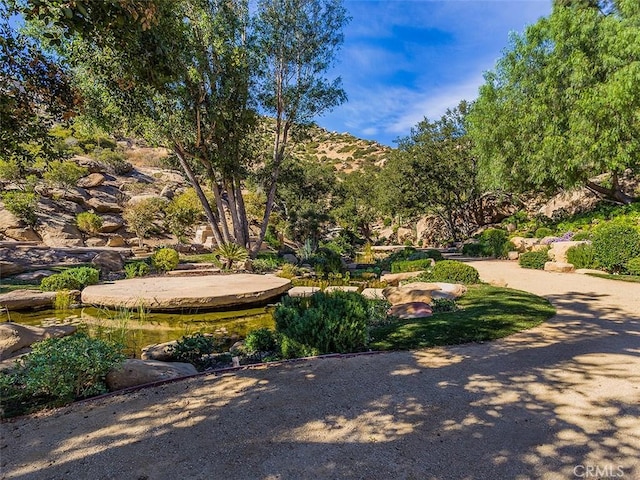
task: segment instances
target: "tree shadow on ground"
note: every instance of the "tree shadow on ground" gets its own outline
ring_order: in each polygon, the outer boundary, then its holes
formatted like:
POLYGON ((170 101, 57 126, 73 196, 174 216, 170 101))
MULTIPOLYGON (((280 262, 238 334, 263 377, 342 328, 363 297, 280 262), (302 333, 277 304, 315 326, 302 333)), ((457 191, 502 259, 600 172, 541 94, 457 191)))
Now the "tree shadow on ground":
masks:
POLYGON ((202 377, 63 409, 41 419, 34 432, 28 418, 4 424, 3 478, 33 479, 46 478, 217 479, 466 479, 574 479, 587 466, 625 475, 621 478, 640 479, 640 316, 594 303, 595 293, 570 293, 550 298, 560 311, 549 323, 495 342, 407 352, 325 359, 243 371, 233 375, 202 377))

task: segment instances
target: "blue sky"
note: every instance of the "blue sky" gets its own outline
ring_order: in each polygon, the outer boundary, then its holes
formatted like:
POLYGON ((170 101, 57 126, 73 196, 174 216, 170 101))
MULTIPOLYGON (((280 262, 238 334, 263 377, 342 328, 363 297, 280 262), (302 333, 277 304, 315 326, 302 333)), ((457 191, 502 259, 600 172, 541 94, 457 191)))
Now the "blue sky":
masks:
POLYGON ((471 100, 476 99, 478 88, 483 82, 483 72, 491 70, 507 45, 509 32, 522 32, 526 26, 551 13, 552 0, 343 0, 352 20, 345 30, 345 42, 331 77, 341 76, 349 101, 316 121, 319 125, 332 131, 344 132, 392 146, 396 138, 408 135, 412 127, 425 117, 436 120, 449 108, 455 107, 462 99, 471 100))

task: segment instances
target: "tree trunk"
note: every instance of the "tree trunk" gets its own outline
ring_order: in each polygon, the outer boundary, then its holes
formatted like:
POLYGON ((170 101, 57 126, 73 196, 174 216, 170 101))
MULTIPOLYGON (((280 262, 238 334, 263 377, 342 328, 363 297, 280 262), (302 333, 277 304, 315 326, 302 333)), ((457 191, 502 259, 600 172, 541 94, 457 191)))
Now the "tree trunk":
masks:
POLYGON ((637 197, 630 196, 621 190, 618 180, 618 176, 615 172, 612 176, 613 185, 611 189, 606 188, 591 181, 587 181, 585 185, 587 189, 615 203, 626 205, 630 204, 637 200, 637 197))
POLYGON ((222 232, 223 238, 224 243, 231 243, 228 226, 225 213, 220 190, 217 182, 214 178, 212 184, 212 189, 214 196, 218 213, 221 219, 222 232))
POLYGON ((244 233, 244 246, 249 250, 251 249, 250 240, 250 235, 247 215, 244 200, 242 193, 240 179, 235 179, 235 183, 234 187, 236 191, 237 206, 241 222, 242 222, 242 230, 244 233))
POLYGON ((222 237, 219 229, 217 220, 201 187, 191 168, 185 158, 181 148, 175 144, 173 150, 179 160, 180 164, 194 189, 202 205, 213 232, 215 241, 219 247, 223 244, 222 237))

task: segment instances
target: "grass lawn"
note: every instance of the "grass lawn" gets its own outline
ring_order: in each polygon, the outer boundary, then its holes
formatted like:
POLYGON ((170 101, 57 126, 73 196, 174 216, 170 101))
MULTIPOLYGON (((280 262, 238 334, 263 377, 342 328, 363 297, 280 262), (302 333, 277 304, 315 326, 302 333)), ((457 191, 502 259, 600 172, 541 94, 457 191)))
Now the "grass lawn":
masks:
POLYGON ((613 280, 623 281, 627 282, 640 283, 640 276, 630 275, 617 275, 602 273, 603 274, 592 273, 587 274, 594 277, 595 277, 613 280))
POLYGON ((470 286, 468 292, 457 301, 461 311, 435 314, 429 318, 406 320, 401 320, 392 324, 379 327, 372 331, 372 341, 368 347, 379 350, 401 350, 493 340, 536 326, 555 315, 555 309, 546 299, 521 291, 482 284, 470 286))

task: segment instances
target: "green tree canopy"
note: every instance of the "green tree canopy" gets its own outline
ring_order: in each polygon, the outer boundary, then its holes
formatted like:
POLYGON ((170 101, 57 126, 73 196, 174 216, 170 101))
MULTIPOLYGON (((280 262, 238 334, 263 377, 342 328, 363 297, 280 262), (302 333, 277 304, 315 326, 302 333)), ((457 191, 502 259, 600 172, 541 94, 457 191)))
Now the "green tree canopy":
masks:
POLYGON ((640 165, 640 6, 636 0, 616 0, 607 2, 579 1, 557 1, 550 16, 527 28, 524 34, 513 36, 509 47, 492 72, 488 72, 470 117, 470 134, 476 145, 482 171, 490 185, 520 191, 534 190, 554 193, 559 189, 583 184, 600 193, 624 203, 633 199, 621 191, 617 180, 626 169, 636 171, 640 165), (609 185, 593 183, 590 179, 604 173, 610 174, 609 185))

